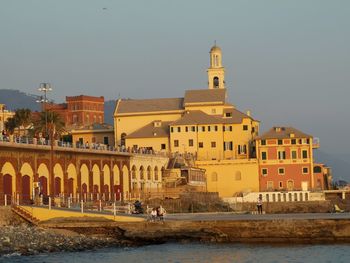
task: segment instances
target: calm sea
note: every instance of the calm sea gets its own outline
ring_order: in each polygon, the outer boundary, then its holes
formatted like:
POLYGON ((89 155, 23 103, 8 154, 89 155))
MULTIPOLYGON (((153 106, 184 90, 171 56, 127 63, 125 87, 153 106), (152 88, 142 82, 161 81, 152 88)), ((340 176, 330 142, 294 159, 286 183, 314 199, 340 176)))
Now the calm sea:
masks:
POLYGON ((62 262, 67 263, 71 262, 80 263, 103 263, 122 262, 124 263, 135 262, 139 263, 144 262, 156 263, 161 262, 189 262, 193 263, 200 262, 213 262, 217 263, 232 262, 308 262, 314 262, 318 263, 325 262, 350 262, 350 245, 283 245, 257 245, 235 244, 198 244, 188 243, 184 244, 174 243, 169 244, 153 245, 134 248, 113 248, 81 252, 60 253, 44 254, 26 257, 16 256, 7 257, 0 258, 0 262, 13 263, 11 262, 50 263, 62 262))

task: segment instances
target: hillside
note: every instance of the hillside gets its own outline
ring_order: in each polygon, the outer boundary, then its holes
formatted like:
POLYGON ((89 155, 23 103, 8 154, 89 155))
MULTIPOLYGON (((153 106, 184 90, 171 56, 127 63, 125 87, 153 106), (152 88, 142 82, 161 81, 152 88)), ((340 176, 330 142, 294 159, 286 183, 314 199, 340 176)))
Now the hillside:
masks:
POLYGON ((22 108, 28 108, 32 110, 33 111, 39 111, 41 107, 39 103, 35 102, 38 98, 38 96, 24 93, 18 90, 2 89, 0 89, 0 103, 6 104, 7 109, 14 111, 15 109, 22 108))

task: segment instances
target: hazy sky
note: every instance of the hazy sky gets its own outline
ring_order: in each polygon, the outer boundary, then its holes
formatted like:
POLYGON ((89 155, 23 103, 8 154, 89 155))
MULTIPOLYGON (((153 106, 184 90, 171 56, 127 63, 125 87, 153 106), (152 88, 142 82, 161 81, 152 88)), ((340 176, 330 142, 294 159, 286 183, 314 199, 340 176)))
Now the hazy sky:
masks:
POLYGON ((37 88, 40 82, 51 82, 54 90, 49 96, 59 102, 67 95, 103 95, 107 99, 115 99, 119 96, 126 98, 182 97, 185 90, 207 88, 206 70, 209 63, 209 51, 215 39, 223 51, 223 63, 226 69, 226 80, 230 101, 243 111, 250 109, 255 117, 262 121, 262 131, 274 125, 292 125, 321 139, 321 149, 329 153, 350 153, 349 124, 350 38, 350 1, 322 0, 229 1, 151 0, 128 1, 106 0, 0 0, 0 88, 17 89, 29 93, 37 94, 37 88))

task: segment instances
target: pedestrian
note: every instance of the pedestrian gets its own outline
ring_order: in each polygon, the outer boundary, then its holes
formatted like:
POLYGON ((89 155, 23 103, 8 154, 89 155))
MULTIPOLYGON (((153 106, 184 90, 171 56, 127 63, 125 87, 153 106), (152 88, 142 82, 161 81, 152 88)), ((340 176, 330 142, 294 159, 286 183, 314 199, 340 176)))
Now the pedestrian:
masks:
POLYGON ((161 222, 164 222, 164 217, 166 213, 165 209, 161 206, 160 205, 157 209, 157 216, 161 222))
POLYGON ((258 198, 257 204, 258 214, 262 214, 262 206, 263 204, 262 199, 262 195, 260 194, 258 198))
POLYGON ((155 208, 153 208, 151 212, 151 221, 154 222, 156 221, 157 215, 157 209, 155 208))

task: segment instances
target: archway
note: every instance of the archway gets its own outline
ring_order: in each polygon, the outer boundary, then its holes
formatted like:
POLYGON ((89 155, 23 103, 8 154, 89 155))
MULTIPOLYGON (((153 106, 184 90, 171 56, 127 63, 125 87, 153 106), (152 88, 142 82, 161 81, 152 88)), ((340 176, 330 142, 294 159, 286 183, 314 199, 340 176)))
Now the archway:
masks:
POLYGON ((95 200, 99 199, 96 197, 98 197, 101 190, 101 176, 100 169, 97 164, 94 164, 92 169, 93 177, 93 199, 95 200))
POLYGON ((122 169, 123 181, 123 193, 126 198, 128 197, 130 192, 129 185, 129 173, 128 169, 126 165, 124 165, 122 169))
POLYGON ((60 164, 58 162, 54 167, 54 185, 55 183, 54 190, 54 194, 55 196, 59 196, 60 194, 64 192, 64 181, 63 170, 60 164))
POLYGON ((110 188, 111 182, 110 184, 111 179, 111 175, 109 166, 106 163, 103 168, 103 184, 102 195, 104 195, 104 200, 108 200, 110 199, 110 195, 111 187, 110 188))
POLYGON ((116 200, 120 200, 121 198, 121 192, 120 177, 120 173, 119 169, 117 165, 114 165, 113 168, 113 174, 114 182, 113 180, 114 197, 112 197, 116 200))
POLYGON ((89 170, 86 164, 82 164, 80 168, 81 180, 81 191, 82 199, 87 200, 87 195, 89 192, 89 170))
POLYGON ((67 192, 68 196, 74 197, 76 196, 77 188, 77 174, 75 166, 73 164, 69 164, 67 168, 68 181, 67 184, 67 192))
MULTIPOLYGON (((20 171, 20 172, 22 176, 21 180, 22 192, 22 200, 26 203, 31 199, 33 194, 32 191, 33 189, 34 173, 29 163, 23 163, 21 168, 20 171)), ((35 193, 38 194, 39 194, 39 192, 35 193)))
POLYGON ((38 168, 39 182, 40 189, 40 193, 45 196, 49 195, 48 186, 49 171, 47 167, 44 163, 41 163, 38 168))
POLYGON ((1 172, 3 175, 3 192, 8 196, 7 200, 9 204, 11 200, 11 197, 15 194, 16 190, 16 174, 15 170, 13 166, 10 162, 6 162, 3 166, 1 170, 1 172))

